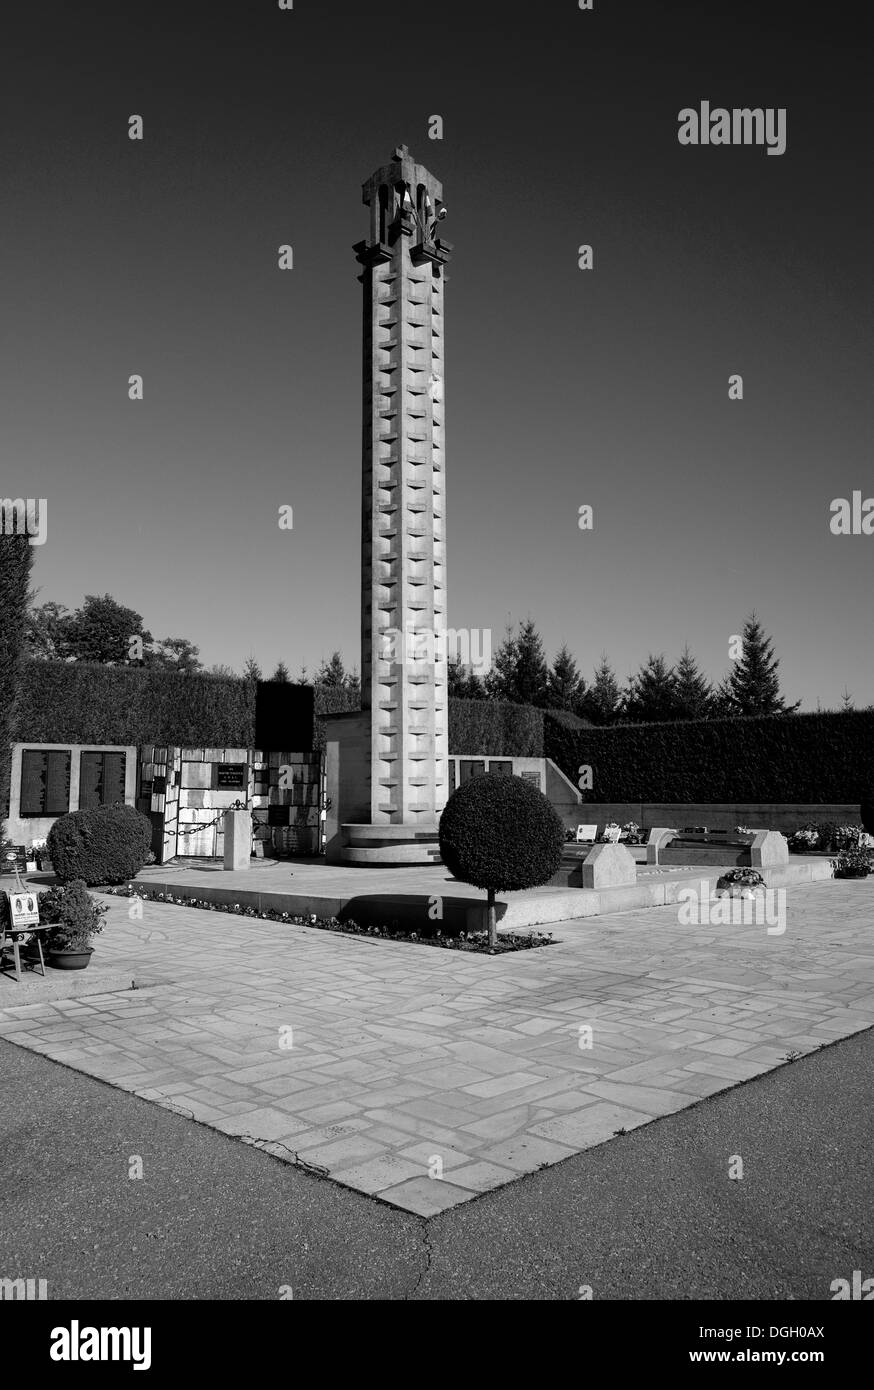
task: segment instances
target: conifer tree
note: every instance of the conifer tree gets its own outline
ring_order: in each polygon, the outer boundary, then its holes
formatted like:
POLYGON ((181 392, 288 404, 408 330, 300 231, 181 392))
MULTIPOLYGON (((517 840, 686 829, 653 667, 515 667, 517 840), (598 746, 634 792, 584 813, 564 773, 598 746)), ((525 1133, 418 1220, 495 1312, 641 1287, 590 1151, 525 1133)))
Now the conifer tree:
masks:
POLYGON ((768 715, 794 712, 799 708, 800 702, 788 707, 781 695, 778 671, 779 661, 774 652, 773 642, 765 633, 756 616, 753 612, 745 621, 742 635, 743 654, 728 674, 725 685, 728 702, 732 713, 743 716, 768 715))
POLYGON ((340 651, 335 650, 328 661, 323 659, 314 683, 330 688, 345 688, 348 679, 340 651))
POLYGON ((700 671, 687 645, 684 649, 675 669, 675 716, 680 719, 705 719, 710 713, 713 700, 713 685, 700 671))
POLYGON ((515 637, 513 633, 512 625, 508 621, 503 640, 494 655, 492 666, 485 679, 485 685, 488 698, 509 701, 514 699, 515 682, 514 678, 517 654, 515 637))
POLYGON ((551 707, 577 713, 586 689, 585 681, 578 669, 575 659, 564 642, 555 657, 548 676, 548 700, 551 707))
POLYGON ((676 718, 675 676, 673 669, 668 667, 664 656, 650 654, 646 663, 642 664, 636 675, 630 677, 624 699, 624 711, 626 718, 633 722, 655 722, 668 721, 676 718))
POLYGON ((548 704, 549 672, 542 641, 533 620, 529 618, 520 624, 516 644, 516 657, 513 682, 515 702, 543 707, 548 704))
POLYGON ((607 654, 603 652, 600 664, 595 670, 595 678, 585 695, 582 703, 581 712, 597 724, 610 724, 618 721, 621 711, 621 693, 613 670, 609 663, 607 654))

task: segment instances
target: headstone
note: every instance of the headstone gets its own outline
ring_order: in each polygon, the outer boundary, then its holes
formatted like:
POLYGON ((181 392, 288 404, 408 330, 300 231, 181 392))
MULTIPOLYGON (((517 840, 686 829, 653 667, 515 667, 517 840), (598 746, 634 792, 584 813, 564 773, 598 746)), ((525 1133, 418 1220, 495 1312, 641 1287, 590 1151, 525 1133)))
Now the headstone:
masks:
POLYGON ((595 846, 587 856, 582 866, 582 887, 589 889, 600 889, 631 886, 635 885, 637 880, 636 861, 626 846, 618 843, 603 843, 595 846))
POLYGON ((660 852, 678 835, 678 831, 674 828, 655 827, 650 830, 646 846, 646 864, 658 865, 660 852))
POLYGON ((788 864, 789 856, 788 841, 781 833, 773 831, 758 831, 755 835, 750 850, 750 862, 752 867, 757 869, 782 866, 788 864))
POLYGON ((249 869, 252 840, 252 830, 251 813, 246 810, 233 810, 225 813, 224 820, 224 845, 223 866, 225 870, 249 869))

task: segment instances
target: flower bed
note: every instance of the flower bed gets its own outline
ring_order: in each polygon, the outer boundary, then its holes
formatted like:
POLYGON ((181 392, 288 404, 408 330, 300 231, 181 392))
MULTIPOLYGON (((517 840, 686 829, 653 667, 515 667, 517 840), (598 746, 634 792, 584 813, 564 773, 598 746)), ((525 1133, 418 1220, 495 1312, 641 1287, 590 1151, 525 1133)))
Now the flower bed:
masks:
POLYGON ((351 920, 341 922, 336 918, 324 918, 311 914, 302 915, 269 909, 261 910, 239 904, 216 903, 193 896, 156 892, 139 885, 129 884, 124 887, 106 887, 103 891, 110 895, 226 913, 240 917, 272 921, 344 934, 424 945, 451 950, 498 955, 555 944, 551 933, 544 934, 535 930, 525 933, 504 933, 499 935, 496 948, 489 948, 487 930, 449 935, 435 925, 435 930, 419 932, 385 926, 366 926, 351 920))

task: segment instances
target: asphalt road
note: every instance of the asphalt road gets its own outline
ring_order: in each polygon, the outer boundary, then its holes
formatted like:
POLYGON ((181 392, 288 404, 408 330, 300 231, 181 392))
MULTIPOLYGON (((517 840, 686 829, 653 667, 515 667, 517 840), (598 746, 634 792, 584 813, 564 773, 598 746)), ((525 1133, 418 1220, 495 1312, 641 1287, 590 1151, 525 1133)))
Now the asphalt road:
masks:
POLYGON ((47 1278, 49 1298, 276 1300, 290 1287, 295 1299, 576 1300, 587 1286, 595 1299, 829 1299, 833 1279, 874 1276, 871 1162, 874 1037, 873 1029, 426 1222, 326 1181, 166 1110, 5 1042, 0 1047, 0 1277, 47 1278), (142 1159, 143 1178, 129 1177, 132 1156, 142 1159), (728 1177, 735 1155, 743 1160, 743 1178, 728 1177))

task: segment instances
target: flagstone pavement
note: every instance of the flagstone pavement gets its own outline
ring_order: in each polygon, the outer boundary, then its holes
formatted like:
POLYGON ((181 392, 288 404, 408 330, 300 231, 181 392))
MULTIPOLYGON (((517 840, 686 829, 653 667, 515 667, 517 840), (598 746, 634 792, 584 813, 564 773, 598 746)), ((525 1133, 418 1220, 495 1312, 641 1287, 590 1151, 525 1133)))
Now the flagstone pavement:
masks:
POLYGON ((130 921, 128 901, 111 897, 105 932, 96 943, 102 961, 148 983, 137 990, 17 1004, 14 982, 0 979, 0 1036, 402 1208, 427 1217, 780 1065, 783 1061, 874 1025, 874 880, 821 882, 788 890, 786 934, 770 936, 763 926, 681 926, 676 906, 559 923, 551 947, 495 957, 350 936, 146 901, 142 921, 130 921))

